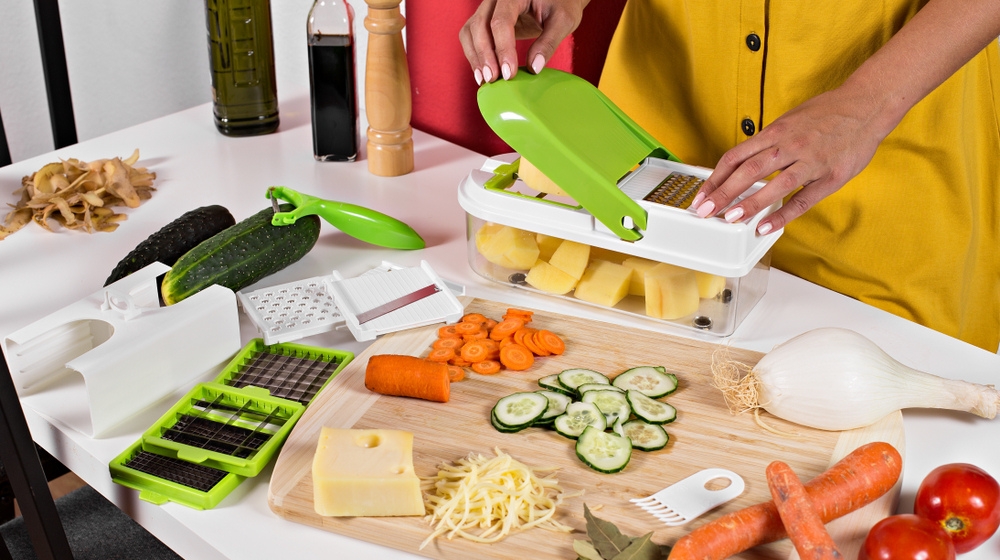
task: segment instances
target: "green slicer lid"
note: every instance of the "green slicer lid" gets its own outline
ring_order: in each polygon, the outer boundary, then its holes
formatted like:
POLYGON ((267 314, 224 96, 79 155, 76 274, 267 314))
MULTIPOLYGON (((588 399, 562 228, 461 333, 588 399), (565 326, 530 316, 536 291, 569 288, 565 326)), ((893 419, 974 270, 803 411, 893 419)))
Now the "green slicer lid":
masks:
POLYGON ((617 182, 648 157, 679 161, 676 157, 631 119, 598 89, 585 80, 569 73, 547 68, 537 75, 523 70, 510 80, 501 80, 483 85, 478 92, 479 107, 487 123, 506 142, 614 233, 625 240, 638 240, 647 226, 647 213, 639 204, 618 189, 617 182))

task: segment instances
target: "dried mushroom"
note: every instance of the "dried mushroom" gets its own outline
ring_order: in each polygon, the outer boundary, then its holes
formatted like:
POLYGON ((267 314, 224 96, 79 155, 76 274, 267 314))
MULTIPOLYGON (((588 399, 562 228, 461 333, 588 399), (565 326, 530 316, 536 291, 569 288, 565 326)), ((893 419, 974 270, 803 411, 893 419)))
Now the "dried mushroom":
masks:
POLYGON ((150 199, 156 174, 143 167, 134 167, 140 155, 138 148, 128 159, 114 158, 84 162, 74 158, 46 165, 33 174, 23 178, 21 187, 13 193, 22 197, 5 217, 0 229, 0 241, 32 221, 51 232, 50 219, 69 229, 81 229, 90 233, 97 231, 114 231, 127 216, 110 209, 115 206, 138 207, 142 200, 150 199))

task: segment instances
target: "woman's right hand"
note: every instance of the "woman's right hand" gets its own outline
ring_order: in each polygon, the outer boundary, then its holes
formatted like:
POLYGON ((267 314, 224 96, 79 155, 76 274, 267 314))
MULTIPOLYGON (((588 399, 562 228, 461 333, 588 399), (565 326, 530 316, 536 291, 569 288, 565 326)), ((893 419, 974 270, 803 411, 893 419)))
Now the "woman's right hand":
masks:
POLYGON ((491 82, 500 77, 509 79, 516 75, 518 64, 515 41, 520 39, 537 38, 529 48, 526 57, 527 64, 534 73, 540 72, 553 54, 560 42, 578 26, 582 18, 583 11, 589 0, 484 0, 475 13, 461 29, 459 38, 466 56, 473 70, 477 83, 491 82))

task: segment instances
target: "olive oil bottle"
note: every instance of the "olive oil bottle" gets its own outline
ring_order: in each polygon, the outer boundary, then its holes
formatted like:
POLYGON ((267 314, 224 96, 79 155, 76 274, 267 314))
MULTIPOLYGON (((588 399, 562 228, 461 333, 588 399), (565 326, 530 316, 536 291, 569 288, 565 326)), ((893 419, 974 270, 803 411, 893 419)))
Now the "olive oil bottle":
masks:
POLYGON ((270 0, 206 0, 206 7, 214 119, 218 130, 226 136, 246 136, 270 133, 277 129, 279 121, 270 8, 270 0))

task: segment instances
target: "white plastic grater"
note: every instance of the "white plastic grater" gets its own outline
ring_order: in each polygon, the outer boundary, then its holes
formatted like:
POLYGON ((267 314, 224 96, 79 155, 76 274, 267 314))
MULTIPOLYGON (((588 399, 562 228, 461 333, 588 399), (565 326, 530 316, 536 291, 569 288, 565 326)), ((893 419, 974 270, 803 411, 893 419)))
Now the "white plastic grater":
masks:
POLYGON ((629 500, 669 526, 683 525, 712 509, 740 495, 746 486, 743 480, 738 474, 728 470, 719 468, 710 468, 698 472, 648 497, 629 500), (724 479, 729 481, 729 485, 718 490, 708 488, 706 484, 716 479, 724 479))
POLYGON ((256 326, 264 341, 268 345, 292 341, 329 331, 344 323, 344 318, 340 312, 324 281, 326 277, 315 277, 256 290, 248 293, 237 292, 242 310, 256 326))

